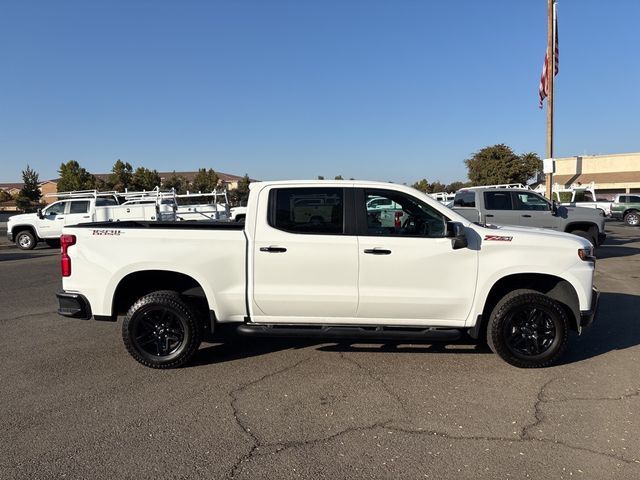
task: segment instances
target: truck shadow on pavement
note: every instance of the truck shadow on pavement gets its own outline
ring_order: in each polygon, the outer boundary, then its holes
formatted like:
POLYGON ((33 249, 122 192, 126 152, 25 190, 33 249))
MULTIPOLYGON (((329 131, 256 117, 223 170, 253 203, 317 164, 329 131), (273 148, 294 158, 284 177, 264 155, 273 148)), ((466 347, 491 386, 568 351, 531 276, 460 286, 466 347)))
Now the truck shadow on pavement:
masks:
MULTIPOLYGON (((439 343, 417 340, 397 342, 350 340, 333 340, 290 338, 250 338, 241 336, 229 331, 216 343, 202 347, 197 353, 187 367, 194 367, 217 363, 222 363, 275 353, 279 351, 301 349, 312 347, 325 352, 340 352, 425 354, 423 353, 493 355, 487 346, 479 344, 464 335, 459 341, 453 342, 439 343)), ((560 360, 559 365, 571 364, 599 356, 612 351, 621 350, 640 345, 640 296, 636 295, 602 292, 597 316, 593 325, 580 336, 572 334, 567 352, 560 360)))
POLYGON ((54 256, 59 254, 58 250, 52 250, 49 252, 39 252, 38 254, 34 254, 30 252, 21 252, 23 251, 9 252, 0 254, 0 262, 40 258, 54 256))
POLYGON ((249 338, 227 333, 224 339, 220 339, 220 343, 209 345, 201 348, 187 367, 193 367, 216 363, 221 363, 259 356, 285 350, 315 347, 320 351, 331 352, 364 352, 422 354, 427 353, 460 354, 492 354, 486 346, 480 345, 465 336, 457 342, 438 343, 425 341, 420 339, 399 341, 351 340, 347 339, 338 341, 334 339, 274 338, 249 338))
POLYGON ((640 248, 628 246, 626 246, 627 244, 636 243, 640 240, 640 237, 623 237, 613 234, 609 234, 604 244, 596 248, 595 255, 597 259, 601 259, 631 256, 640 254, 640 248))
MULTIPOLYGON (((562 364, 573 363, 599 356, 612 351, 626 349, 640 345, 640 296, 628 294, 602 292, 596 318, 592 326, 580 336, 574 335, 570 338, 568 351, 561 360, 562 364)), ((640 283, 640 272, 636 281, 640 283)))

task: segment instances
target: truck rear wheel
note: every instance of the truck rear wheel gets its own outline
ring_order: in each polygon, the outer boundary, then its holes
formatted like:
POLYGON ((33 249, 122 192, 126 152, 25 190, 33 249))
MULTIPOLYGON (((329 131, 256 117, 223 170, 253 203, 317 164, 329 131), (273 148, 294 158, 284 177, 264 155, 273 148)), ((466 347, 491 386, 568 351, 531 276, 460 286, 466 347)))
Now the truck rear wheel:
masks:
POLYGON ((35 248, 37 242, 34 235, 28 230, 21 230, 17 235, 15 239, 15 243, 17 247, 23 250, 31 250, 35 248))
POLYGON ((135 360, 144 365, 153 368, 163 369, 180 367, 189 361, 199 347, 201 340, 201 325, 195 309, 175 291, 157 291, 145 295, 133 304, 128 311, 123 322, 122 333, 124 344, 128 351, 135 360))
POLYGON ((566 313, 560 304, 551 298, 534 290, 520 289, 507 294, 503 299, 498 302, 491 315, 487 327, 487 342, 492 351, 497 354, 504 360, 512 365, 522 368, 537 368, 550 366, 555 363, 565 350, 568 339, 569 322, 566 313))
POLYGON ((634 211, 630 211, 624 215, 624 221, 626 225, 631 226, 638 226, 640 223, 640 212, 634 211))

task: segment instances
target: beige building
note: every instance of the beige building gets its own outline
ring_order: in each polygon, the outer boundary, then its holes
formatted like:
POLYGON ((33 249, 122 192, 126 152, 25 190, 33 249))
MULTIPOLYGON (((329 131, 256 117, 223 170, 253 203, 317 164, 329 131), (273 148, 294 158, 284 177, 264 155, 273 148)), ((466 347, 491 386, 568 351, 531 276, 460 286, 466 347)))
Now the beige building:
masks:
POLYGON ((579 183, 583 185, 594 183, 597 194, 634 193, 640 192, 640 153, 578 156, 555 159, 555 172, 553 176, 553 182, 566 187, 579 183))

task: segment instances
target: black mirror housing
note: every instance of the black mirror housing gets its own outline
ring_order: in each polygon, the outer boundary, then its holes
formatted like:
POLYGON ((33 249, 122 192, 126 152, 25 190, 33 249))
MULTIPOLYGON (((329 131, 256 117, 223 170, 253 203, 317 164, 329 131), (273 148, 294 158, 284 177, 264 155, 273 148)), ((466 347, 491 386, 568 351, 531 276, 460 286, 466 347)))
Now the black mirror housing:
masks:
POLYGON ((464 248, 468 246, 468 242, 465 233, 465 228, 463 224, 459 222, 449 221, 446 225, 446 237, 451 238, 451 242, 453 250, 464 248))
POLYGON ((38 208, 36 213, 37 213, 38 218, 40 219, 44 219, 44 216, 42 212, 42 208, 38 208))
POLYGON ((556 200, 552 200, 551 208, 552 214, 554 216, 558 214, 558 204, 556 200))

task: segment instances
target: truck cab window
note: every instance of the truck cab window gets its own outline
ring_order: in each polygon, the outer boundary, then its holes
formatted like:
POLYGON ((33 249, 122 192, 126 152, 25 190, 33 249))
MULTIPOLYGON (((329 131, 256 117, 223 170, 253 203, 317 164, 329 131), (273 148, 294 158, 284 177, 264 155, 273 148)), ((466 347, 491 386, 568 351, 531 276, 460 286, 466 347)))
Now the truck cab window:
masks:
POLYGON ((511 192, 507 191, 501 191, 497 192, 484 192, 485 208, 488 210, 512 210, 512 203, 511 192))
POLYGON ((47 217, 55 216, 64 214, 65 210, 66 202, 57 202, 46 208, 45 212, 44 210, 44 215, 47 217))
POLYGON ((464 190, 456 193, 454 200, 454 207, 468 207, 475 208, 476 204, 475 203, 475 191, 471 190, 464 190))
POLYGON ((547 211, 551 209, 548 201, 542 197, 534 193, 524 192, 517 192, 516 197, 518 201, 517 210, 547 211))
POLYGON ((70 210, 69 213, 71 214, 75 214, 88 213, 89 209, 89 206, 90 202, 88 201, 72 201, 70 206, 70 210))
POLYGON ((339 188, 281 188, 272 190, 270 197, 269 218, 269 223, 272 227, 292 233, 317 234, 342 234, 344 230, 344 200, 343 189, 339 188))
POLYGON ((444 237, 447 218, 427 204, 412 196, 396 191, 374 190, 365 190, 365 201, 367 224, 367 235, 415 236, 426 237, 444 237))

